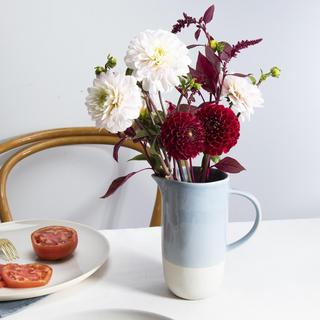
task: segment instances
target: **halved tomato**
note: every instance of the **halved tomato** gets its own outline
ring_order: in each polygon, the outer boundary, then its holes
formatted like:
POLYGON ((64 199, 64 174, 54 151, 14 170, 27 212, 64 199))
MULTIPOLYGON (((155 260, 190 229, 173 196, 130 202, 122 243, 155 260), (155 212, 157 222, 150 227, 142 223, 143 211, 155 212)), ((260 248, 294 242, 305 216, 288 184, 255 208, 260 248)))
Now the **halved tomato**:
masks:
POLYGON ((2 270, 3 266, 4 265, 0 264, 0 288, 6 287, 6 283, 4 281, 2 277, 2 270))
POLYGON ((27 288, 38 287, 46 285, 49 281, 52 275, 52 268, 47 265, 35 263, 33 264, 7 264, 2 266, 2 277, 6 285, 10 288, 27 288))
POLYGON ((61 226, 49 226, 47 227, 41 228, 33 232, 31 236, 32 244, 35 252, 39 258, 46 260, 57 260, 65 258, 69 256, 73 253, 77 246, 78 242, 77 232, 73 228, 61 226))

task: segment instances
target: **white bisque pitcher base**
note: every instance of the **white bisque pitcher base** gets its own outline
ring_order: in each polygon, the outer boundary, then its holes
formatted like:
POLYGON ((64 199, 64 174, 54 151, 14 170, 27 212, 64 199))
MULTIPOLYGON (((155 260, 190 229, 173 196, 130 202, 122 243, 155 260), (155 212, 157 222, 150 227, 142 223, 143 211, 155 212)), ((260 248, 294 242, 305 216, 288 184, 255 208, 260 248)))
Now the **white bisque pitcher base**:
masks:
POLYGON ((179 297, 189 300, 195 300, 208 298, 216 293, 221 285, 224 275, 224 261, 211 267, 201 268, 191 268, 179 266, 172 263, 163 258, 163 264, 165 280, 170 290, 179 297))

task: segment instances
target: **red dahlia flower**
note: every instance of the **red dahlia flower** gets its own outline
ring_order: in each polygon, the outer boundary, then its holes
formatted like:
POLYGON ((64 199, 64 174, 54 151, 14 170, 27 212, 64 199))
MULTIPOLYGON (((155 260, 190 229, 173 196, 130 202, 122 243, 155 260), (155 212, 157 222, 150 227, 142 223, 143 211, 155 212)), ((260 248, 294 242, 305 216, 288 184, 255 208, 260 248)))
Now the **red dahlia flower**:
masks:
POLYGON ((172 112, 166 119, 161 128, 161 140, 163 145, 168 152, 170 156, 178 160, 186 160, 190 158, 193 158, 199 154, 203 149, 205 137, 205 132, 201 123, 198 118, 190 113, 186 112, 172 112))
POLYGON ((223 153, 227 153, 237 142, 240 135, 240 124, 238 119, 234 112, 229 108, 213 103, 207 102, 209 103, 203 103, 199 108, 199 110, 196 115, 198 116, 205 130, 206 134, 206 139, 204 147, 204 152, 213 156, 220 155, 223 153))

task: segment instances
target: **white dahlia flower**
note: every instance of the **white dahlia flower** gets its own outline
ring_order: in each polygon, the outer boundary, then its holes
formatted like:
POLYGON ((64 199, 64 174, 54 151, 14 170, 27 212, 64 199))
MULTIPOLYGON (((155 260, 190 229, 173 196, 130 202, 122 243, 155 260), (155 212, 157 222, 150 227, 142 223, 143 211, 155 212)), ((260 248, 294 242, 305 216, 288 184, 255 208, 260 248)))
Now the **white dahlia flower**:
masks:
POLYGON ((250 120, 250 116, 254 113, 254 108, 259 107, 263 107, 264 101, 260 89, 255 85, 254 85, 245 78, 229 75, 228 74, 224 80, 222 91, 222 95, 229 97, 233 104, 236 110, 241 113, 240 117, 244 120, 245 119, 250 120))
POLYGON ((168 91, 175 86, 179 84, 178 76, 184 75, 189 72, 188 65, 192 62, 188 56, 188 50, 185 44, 181 42, 177 36, 167 31, 161 30, 151 31, 153 30, 147 30, 142 32, 134 39, 130 42, 125 59, 125 62, 128 67, 133 70, 133 75, 140 81, 142 81, 143 89, 147 91, 168 91))
POLYGON ((93 82, 93 87, 88 88, 88 95, 86 99, 86 105, 88 109, 88 112, 96 123, 96 127, 105 128, 110 132, 113 133, 123 132, 132 125, 134 119, 138 118, 143 104, 142 102, 140 90, 136 84, 137 81, 135 77, 131 76, 126 76, 109 71, 109 72, 100 74, 93 82))

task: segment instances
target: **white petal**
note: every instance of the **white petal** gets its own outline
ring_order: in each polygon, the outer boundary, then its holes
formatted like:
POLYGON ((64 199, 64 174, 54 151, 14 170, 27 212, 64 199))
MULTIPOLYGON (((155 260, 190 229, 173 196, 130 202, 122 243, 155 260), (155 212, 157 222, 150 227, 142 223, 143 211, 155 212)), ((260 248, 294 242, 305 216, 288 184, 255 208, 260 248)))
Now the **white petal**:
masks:
POLYGON ((178 76, 187 74, 189 70, 188 67, 191 61, 188 55, 188 51, 186 47, 178 38, 175 34, 162 30, 147 30, 142 32, 134 39, 130 42, 125 59, 125 62, 129 68, 134 70, 134 74, 139 80, 143 82, 143 88, 148 91, 152 90, 163 91, 168 91, 174 87, 178 82, 178 76))

